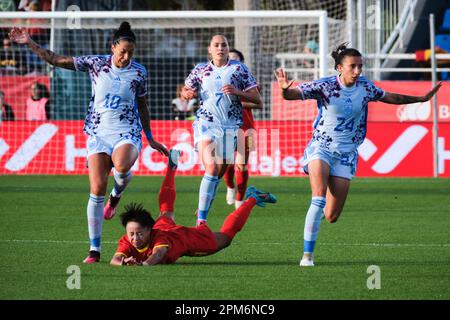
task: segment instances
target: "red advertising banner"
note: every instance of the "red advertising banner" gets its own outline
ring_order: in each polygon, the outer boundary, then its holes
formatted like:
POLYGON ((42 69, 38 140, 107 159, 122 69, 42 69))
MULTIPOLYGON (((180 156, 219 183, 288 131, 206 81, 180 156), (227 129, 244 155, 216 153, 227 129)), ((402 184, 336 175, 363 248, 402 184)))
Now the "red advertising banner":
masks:
MULTIPOLYGON (((82 133, 83 121, 15 121, 0 123, 0 174, 87 174, 86 163, 86 136, 82 133)), ((366 140, 359 148, 360 153, 357 176, 364 177, 429 177, 433 176, 433 155, 432 124, 423 122, 419 123, 375 123, 368 124, 368 132, 366 140)), ((310 138, 311 123, 304 121, 257 121, 256 135, 254 140, 255 150, 251 154, 249 166, 250 174, 256 176, 304 176, 300 162, 306 144, 310 138)), ((156 139, 170 148, 175 148, 183 151, 178 170, 179 175, 202 175, 203 171, 193 145, 192 121, 152 121, 152 128, 156 139)), ((145 142, 139 158, 132 170, 137 175, 161 175, 166 167, 167 159, 151 148, 145 142)), ((450 123, 444 123, 439 126, 438 142, 439 160, 439 174, 443 177, 450 177, 450 123)))

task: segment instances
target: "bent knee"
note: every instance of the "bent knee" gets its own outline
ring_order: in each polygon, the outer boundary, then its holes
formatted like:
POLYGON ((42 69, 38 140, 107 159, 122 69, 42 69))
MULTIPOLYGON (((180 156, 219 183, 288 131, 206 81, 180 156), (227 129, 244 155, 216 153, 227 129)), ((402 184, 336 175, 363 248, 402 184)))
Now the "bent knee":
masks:
POLYGON ((329 214, 325 214, 325 216, 326 220, 330 223, 336 223, 339 217, 341 212, 340 211, 338 212, 334 212, 329 214))
POLYGON ((125 162, 120 162, 118 163, 114 163, 114 167, 115 171, 121 174, 125 174, 129 172, 134 164, 134 161, 133 163, 125 162))
POLYGON ((336 223, 338 219, 338 217, 326 217, 327 221, 330 223, 336 223))

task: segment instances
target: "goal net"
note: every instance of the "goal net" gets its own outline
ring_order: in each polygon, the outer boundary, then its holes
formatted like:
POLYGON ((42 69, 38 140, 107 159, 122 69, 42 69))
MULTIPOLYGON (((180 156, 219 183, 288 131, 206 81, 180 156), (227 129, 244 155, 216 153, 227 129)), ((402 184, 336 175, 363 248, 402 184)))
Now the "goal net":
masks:
MULTIPOLYGON (((312 122, 317 112, 314 101, 287 102, 282 100, 272 71, 279 67, 285 68, 290 78, 298 82, 311 80, 330 73, 329 53, 331 48, 346 40, 345 5, 325 11, 318 11, 319 7, 311 5, 306 8, 296 7, 287 1, 253 1, 254 11, 82 12, 74 11, 33 14, 0 12, 0 23, 3 39, 12 26, 27 27, 35 42, 63 56, 78 56, 110 53, 112 35, 122 21, 129 21, 137 37, 137 43, 134 59, 148 69, 148 98, 154 138, 169 147, 185 150, 179 169, 180 174, 201 174, 202 170, 193 147, 192 120, 196 106, 194 102, 188 107, 188 112, 180 111, 177 105, 177 89, 195 65, 208 59, 207 47, 212 36, 216 34, 226 34, 231 48, 236 48, 244 53, 245 61, 258 81, 264 108, 253 112, 256 123, 255 147, 250 160, 250 173, 254 175, 302 175, 300 160, 312 129, 312 122), (291 7, 276 7, 284 3, 291 7)), ((5 111, 0 126, 0 174, 85 174, 86 137, 82 134, 83 122, 91 94, 91 83, 88 74, 55 68, 43 62, 26 47, 4 41, 0 82, 4 103, 11 107, 15 120, 10 122, 5 111), (34 120, 26 110, 43 97, 47 99, 47 112, 34 120)), ((162 174, 166 161, 149 147, 144 139, 143 150, 133 170, 138 174, 162 174)))

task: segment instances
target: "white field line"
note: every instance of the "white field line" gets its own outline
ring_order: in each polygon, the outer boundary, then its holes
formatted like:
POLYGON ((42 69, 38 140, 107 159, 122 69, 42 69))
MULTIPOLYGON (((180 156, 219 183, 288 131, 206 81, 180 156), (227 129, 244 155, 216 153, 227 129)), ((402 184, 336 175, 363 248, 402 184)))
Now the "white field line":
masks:
MULTIPOLYGON (((373 247, 436 247, 450 247, 450 244, 440 243, 431 244, 413 243, 342 243, 338 242, 334 243, 326 243, 320 242, 320 246, 350 246, 373 247)), ((51 240, 15 239, 0 239, 0 243, 25 243, 23 244, 32 243, 41 243, 64 244, 88 244, 90 241, 76 240, 51 240)), ((250 242, 243 245, 254 245, 258 246, 265 245, 263 246, 274 245, 281 245, 298 246, 298 243, 288 242, 250 242)), ((117 241, 102 241, 102 244, 117 244, 117 241)))

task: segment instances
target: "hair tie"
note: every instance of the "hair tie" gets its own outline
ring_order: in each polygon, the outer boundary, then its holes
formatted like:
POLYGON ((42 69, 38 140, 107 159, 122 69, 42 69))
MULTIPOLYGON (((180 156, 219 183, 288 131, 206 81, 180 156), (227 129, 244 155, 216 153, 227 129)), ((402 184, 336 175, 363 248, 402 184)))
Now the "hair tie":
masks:
POLYGON ((135 39, 131 37, 127 36, 122 36, 124 37, 121 37, 116 40, 115 41, 114 43, 116 44, 120 42, 121 40, 125 40, 130 41, 134 43, 135 41, 135 39))

